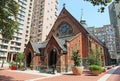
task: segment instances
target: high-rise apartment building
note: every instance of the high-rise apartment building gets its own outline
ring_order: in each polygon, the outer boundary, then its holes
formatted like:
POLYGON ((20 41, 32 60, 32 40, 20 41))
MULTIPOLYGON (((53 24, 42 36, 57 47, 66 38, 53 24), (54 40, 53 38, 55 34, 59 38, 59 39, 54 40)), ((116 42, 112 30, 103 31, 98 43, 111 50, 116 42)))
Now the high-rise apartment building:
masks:
POLYGON ((31 35, 30 39, 31 37, 31 41, 36 42, 41 42, 45 40, 48 34, 57 18, 57 14, 58 8, 57 9, 58 3, 58 1, 56 0, 34 0, 34 4, 32 17, 31 30, 30 37, 31 35))
POLYGON ((120 41, 119 43, 120 39, 120 18, 119 20, 118 16, 120 12, 120 2, 118 3, 117 3, 114 2, 110 4, 109 9, 110 21, 113 26, 114 26, 116 33, 116 37, 117 49, 119 55, 120 53, 120 41))
POLYGON ((96 27, 98 28, 92 27, 88 27, 87 29, 94 34, 95 34, 96 37, 104 43, 105 43, 107 47, 110 54, 111 59, 115 61, 117 61, 118 58, 116 57, 118 57, 117 54, 116 48, 116 44, 115 39, 116 41, 115 32, 115 27, 114 29, 113 25, 105 25, 102 27, 96 27))
POLYGON ((118 32, 120 38, 120 18, 119 20, 118 16, 120 12, 120 2, 118 3, 113 2, 113 3, 110 4, 109 9, 110 21, 113 26, 115 26, 116 29, 118 29, 118 32))
POLYGON ((33 4, 34 0, 15 0, 18 2, 19 6, 18 18, 17 20, 19 23, 19 27, 18 31, 14 33, 14 37, 11 41, 7 42, 9 41, 3 39, 1 35, 0 38, 0 57, 6 59, 6 60, 10 60, 9 57, 13 57, 13 53, 14 54, 18 52, 23 52, 26 45, 30 37, 30 30, 31 22, 32 12, 33 4), (6 58, 8 55, 8 59, 6 58))
MULTIPOLYGON (((119 3, 116 3, 114 2, 110 4, 109 9, 110 21, 111 23, 115 29, 116 39, 116 43, 117 47, 116 45, 117 49, 116 47, 117 51, 117 54, 120 55, 120 19, 118 18, 118 14, 120 14, 120 0, 119 3)), ((119 57, 120 59, 120 56, 119 57)))

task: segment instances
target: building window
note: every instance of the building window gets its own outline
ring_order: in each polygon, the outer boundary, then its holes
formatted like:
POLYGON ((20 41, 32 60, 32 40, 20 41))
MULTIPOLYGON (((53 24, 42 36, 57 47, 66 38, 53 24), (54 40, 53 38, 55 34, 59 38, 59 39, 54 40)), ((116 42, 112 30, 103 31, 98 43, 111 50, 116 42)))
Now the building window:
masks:
POLYGON ((20 48, 16 48, 16 51, 20 51, 20 48))
POLYGON ((25 39, 25 43, 26 42, 29 40, 25 39))
POLYGON ((32 5, 32 3, 29 4, 32 5))
POLYGON ((52 16, 49 17, 52 19, 52 16))
POLYGON ((46 26, 46 29, 48 29, 48 26, 46 26))
POLYGON ((52 26, 52 24, 49 25, 52 26))
POLYGON ((21 10, 25 12, 26 10, 26 8, 22 6, 21 5, 21 10))
POLYGON ((47 4, 50 5, 50 3, 47 4))
POLYGON ((28 1, 26 0, 22 0, 26 2, 28 1))
POLYGON ((7 49, 9 47, 7 46, 2 45, 1 48, 2 49, 7 49))
POLYGON ((8 41, 9 40, 2 40, 2 43, 6 43, 7 45, 8 41))
POLYGON ((25 15, 25 12, 21 10, 20 9, 20 13, 23 15, 25 15))
POLYGON ((21 43, 16 43, 16 46, 21 46, 21 43))
POLYGON ((10 47, 10 50, 14 50, 14 47, 10 47))
POLYGON ((28 33, 28 30, 26 30, 26 33, 28 33))
POLYGON ((15 42, 11 41, 11 45, 14 45, 14 43, 15 42))
POLYGON ((21 38, 16 38, 17 41, 21 41, 21 38))
POLYGON ((49 18, 46 19, 49 20, 49 18))

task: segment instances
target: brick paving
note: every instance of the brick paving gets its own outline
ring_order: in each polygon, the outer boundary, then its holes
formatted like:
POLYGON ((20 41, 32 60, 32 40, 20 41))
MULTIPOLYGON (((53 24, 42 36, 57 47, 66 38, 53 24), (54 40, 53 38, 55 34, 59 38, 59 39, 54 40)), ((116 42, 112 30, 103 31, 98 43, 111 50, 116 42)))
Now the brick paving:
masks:
MULTIPOLYGON (((45 76, 41 74, 40 75, 36 74, 32 74, 32 72, 30 73, 22 73, 27 71, 20 71, 22 72, 16 71, 12 70, 14 71, 8 69, 8 68, 3 69, 5 70, 0 70, 0 81, 96 81, 103 76, 108 73, 108 71, 100 74, 99 76, 95 76, 91 75, 89 71, 84 71, 82 75, 76 75, 78 76, 71 74, 73 73, 69 73, 55 76, 56 75, 46 76, 45 76)), ((106 80, 108 81, 120 81, 120 67, 118 67, 116 71, 106 80)))
POLYGON ((118 67, 116 71, 106 80, 108 81, 120 81, 120 67, 118 67))
POLYGON ((52 77, 44 79, 36 80, 39 81, 97 81, 100 77, 104 75, 104 73, 102 73, 98 76, 94 76, 91 74, 89 73, 91 72, 85 71, 84 71, 82 75, 73 75, 72 73, 66 74, 61 75, 61 76, 52 77))
POLYGON ((25 80, 37 78, 43 77, 45 76, 40 75, 30 74, 17 72, 14 72, 14 70, 12 71, 7 70, 9 69, 3 69, 5 70, 0 70, 0 81, 25 81, 25 80))

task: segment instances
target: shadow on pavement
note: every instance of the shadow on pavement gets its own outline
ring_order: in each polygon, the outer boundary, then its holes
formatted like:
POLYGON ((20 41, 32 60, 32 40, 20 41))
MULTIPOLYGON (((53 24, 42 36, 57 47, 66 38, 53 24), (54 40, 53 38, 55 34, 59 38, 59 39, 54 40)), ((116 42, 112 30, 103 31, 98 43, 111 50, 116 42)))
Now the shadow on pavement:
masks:
POLYGON ((67 75, 74 76, 74 74, 70 73, 68 74, 64 74, 62 75, 67 75))
POLYGON ((118 69, 112 74, 119 74, 120 76, 120 67, 116 68, 118 69))
POLYGON ((120 67, 110 67, 112 68, 108 68, 107 70, 108 71, 104 73, 106 74, 115 74, 120 75, 120 67))
POLYGON ((0 75, 0 81, 10 81, 14 78, 8 76, 0 75))
MULTIPOLYGON (((84 71, 81 75, 89 76, 93 76, 90 71, 84 71)), ((68 74, 62 74, 65 75, 75 76, 77 76, 72 73, 70 73, 68 74)))

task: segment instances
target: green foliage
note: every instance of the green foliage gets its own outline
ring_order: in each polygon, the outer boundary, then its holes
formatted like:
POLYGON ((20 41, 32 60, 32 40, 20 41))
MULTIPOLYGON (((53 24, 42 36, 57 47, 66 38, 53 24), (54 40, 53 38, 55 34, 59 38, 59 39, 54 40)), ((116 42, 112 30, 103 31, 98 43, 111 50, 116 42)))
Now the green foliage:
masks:
POLYGON ((18 53, 16 57, 17 61, 23 61, 24 57, 24 53, 18 53))
MULTIPOLYGON (((100 6, 100 9, 99 7, 98 12, 102 12, 100 13, 104 12, 106 6, 111 2, 113 1, 111 0, 83 0, 89 2, 94 6, 100 6)), ((120 2, 120 0, 114 0, 115 3, 116 1, 116 3, 120 2)))
POLYGON ((16 64, 16 62, 11 62, 9 63, 10 67, 12 66, 15 66, 16 64))
POLYGON ((119 11, 118 17, 120 20, 120 13, 119 11))
POLYGON ((95 64, 96 64, 96 60, 95 62, 96 59, 94 55, 92 54, 91 53, 88 57, 90 64, 90 65, 95 64))
POLYGON ((102 54, 98 49, 97 47, 94 51, 93 49, 93 53, 88 56, 88 59, 90 63, 90 65, 97 65, 102 66, 101 56, 102 54))
POLYGON ((13 37, 14 32, 18 29, 17 15, 18 13, 19 8, 18 3, 14 0, 0 0, 0 31, 2 35, 2 37, 8 40, 11 40, 13 37))
POLYGON ((97 65, 90 65, 89 68, 90 71, 96 70, 94 71, 100 71, 101 72, 102 71, 102 67, 97 65))
POLYGON ((16 57, 16 62, 20 63, 19 64, 18 66, 20 67, 24 65, 22 65, 24 58, 25 54, 23 53, 18 53, 16 57))
POLYGON ((79 55, 78 56, 79 52, 77 51, 73 51, 72 54, 72 59, 74 62, 74 66, 80 66, 81 64, 81 59, 79 55))

